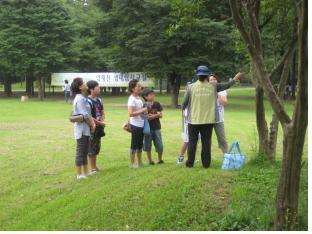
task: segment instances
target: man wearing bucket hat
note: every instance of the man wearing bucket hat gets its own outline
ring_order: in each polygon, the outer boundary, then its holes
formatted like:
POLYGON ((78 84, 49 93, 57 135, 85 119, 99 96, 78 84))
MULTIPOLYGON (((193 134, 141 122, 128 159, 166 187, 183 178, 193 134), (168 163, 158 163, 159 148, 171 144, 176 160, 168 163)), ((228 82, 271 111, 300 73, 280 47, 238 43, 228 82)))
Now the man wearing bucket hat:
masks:
POLYGON ((210 84, 207 80, 209 74, 212 74, 206 65, 197 66, 196 73, 198 80, 194 83, 188 85, 182 105, 183 110, 187 109, 187 115, 189 140, 188 151, 187 150, 188 158, 185 165, 188 167, 193 167, 194 163, 199 132, 201 135, 202 148, 201 155, 202 164, 204 168, 209 168, 211 160, 211 137, 214 124, 219 118, 219 113, 217 107, 217 93, 227 89, 234 85, 236 81, 245 76, 246 73, 238 72, 233 79, 226 83, 210 84))

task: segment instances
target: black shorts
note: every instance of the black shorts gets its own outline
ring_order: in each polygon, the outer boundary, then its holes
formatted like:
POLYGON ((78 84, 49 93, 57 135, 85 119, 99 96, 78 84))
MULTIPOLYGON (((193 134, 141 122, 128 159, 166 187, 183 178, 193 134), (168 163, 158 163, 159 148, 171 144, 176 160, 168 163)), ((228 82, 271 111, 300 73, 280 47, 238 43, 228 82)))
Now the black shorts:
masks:
POLYGON ((142 151, 143 145, 143 136, 144 138, 143 131, 143 126, 142 128, 131 125, 131 147, 130 147, 132 151, 137 150, 142 151))
POLYGON ((90 137, 88 151, 88 156, 95 156, 99 154, 101 147, 101 138, 90 137))

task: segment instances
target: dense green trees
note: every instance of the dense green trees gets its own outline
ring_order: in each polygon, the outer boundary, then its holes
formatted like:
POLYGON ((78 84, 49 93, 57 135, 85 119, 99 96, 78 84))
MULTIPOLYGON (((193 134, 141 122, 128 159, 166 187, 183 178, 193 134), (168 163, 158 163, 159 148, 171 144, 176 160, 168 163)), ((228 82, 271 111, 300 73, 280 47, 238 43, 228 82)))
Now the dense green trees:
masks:
POLYGON ((1 64, 7 64, 5 73, 15 76, 25 76, 29 78, 37 80, 39 89, 38 96, 41 100, 44 94, 43 91, 45 79, 50 76, 51 72, 59 70, 66 64, 70 57, 70 45, 72 41, 72 29, 70 23, 70 19, 62 4, 58 1, 46 0, 35 0, 31 1, 21 0, 16 0, 12 1, 2 1, 1 5, 0 19, 1 23, 0 30, 0 50, 1 64))
POLYGON ((106 50, 113 69, 126 72, 135 71, 143 71, 151 74, 156 78, 167 78, 169 82, 172 96, 172 106, 177 108, 178 102, 178 95, 182 78, 192 80, 196 66, 200 64, 206 64, 215 72, 224 77, 232 75, 235 69, 235 51, 232 28, 226 19, 228 18, 229 9, 227 4, 214 5, 212 1, 187 1, 177 0, 173 1, 153 0, 135 1, 131 0, 115 0, 109 8, 105 3, 103 7, 107 12, 102 22, 101 27, 106 28, 110 28, 111 32, 101 31, 103 38, 111 37, 112 42, 107 44, 107 40, 104 40, 103 47, 109 48, 106 50))
POLYGON ((229 4, 225 1, 205 0, 174 0, 170 1, 158 0, 131 1, 127 0, 104 1, 94 0, 83 1, 79 0, 47 0, 41 1, 13 0, 1 2, 0 18, 2 23, 0 27, 0 71, 6 81, 12 81, 13 77, 27 77, 27 93, 31 94, 33 90, 32 82, 35 78, 39 85, 39 98, 43 97, 42 86, 46 83, 42 80, 49 78, 51 72, 60 71, 73 71, 90 72, 111 70, 124 72, 141 71, 147 72, 156 78, 168 78, 172 97, 172 106, 176 107, 178 103, 178 95, 182 79, 190 81, 193 77, 193 72, 197 65, 206 64, 215 72, 224 78, 230 77, 240 65, 235 48, 235 40, 230 14, 229 4))
POLYGON ((85 6, 78 1, 63 1, 45 0, 41 1, 15 0, 10 1, 1 1, 0 16, 1 23, 0 28, 0 74, 5 84, 6 94, 10 94, 11 81, 15 81, 19 77, 26 77, 26 92, 29 96, 33 94, 33 81, 37 80, 38 88, 38 96, 41 100, 44 95, 44 86, 46 82, 50 80, 50 75, 52 72, 65 71, 79 71, 83 72, 92 71, 102 71, 106 69, 105 57, 101 49, 96 44, 95 40, 97 33, 96 29, 97 25, 97 20, 101 18, 101 13, 97 7, 93 4, 89 4, 85 6))

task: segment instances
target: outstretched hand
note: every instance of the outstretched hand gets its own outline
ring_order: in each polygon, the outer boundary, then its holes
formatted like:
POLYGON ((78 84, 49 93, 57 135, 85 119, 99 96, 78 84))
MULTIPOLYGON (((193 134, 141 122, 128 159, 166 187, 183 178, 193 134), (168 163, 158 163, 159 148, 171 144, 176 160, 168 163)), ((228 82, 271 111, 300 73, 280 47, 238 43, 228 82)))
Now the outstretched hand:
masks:
POLYGON ((238 72, 233 79, 233 80, 237 81, 244 77, 246 74, 245 72, 238 72))

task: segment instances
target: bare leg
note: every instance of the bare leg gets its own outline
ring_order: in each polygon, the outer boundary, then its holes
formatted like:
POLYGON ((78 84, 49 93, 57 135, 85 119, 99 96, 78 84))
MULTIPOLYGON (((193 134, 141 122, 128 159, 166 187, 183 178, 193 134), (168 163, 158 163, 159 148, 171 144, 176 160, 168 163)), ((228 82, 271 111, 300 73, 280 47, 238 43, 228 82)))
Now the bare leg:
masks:
POLYGON ((151 164, 152 160, 152 156, 151 151, 147 151, 146 153, 147 155, 148 160, 151 164))
POLYGON ((187 142, 183 142, 183 144, 181 146, 180 152, 180 156, 184 156, 185 153, 188 147, 188 143, 187 142))
POLYGON ((158 161, 161 161, 162 159, 162 153, 158 153, 158 161))
POLYGON ((138 165, 143 165, 142 158, 142 151, 137 151, 137 155, 138 165))
POLYGON ((91 170, 96 170, 96 156, 90 156, 88 157, 91 170))
POLYGON ((85 175, 88 175, 88 165, 83 165, 83 170, 85 175))
POLYGON ((81 175, 82 173, 81 166, 76 166, 76 170, 77 176, 81 175))
POLYGON ((228 151, 227 147, 221 149, 223 153, 227 153, 228 151))
POLYGON ((135 151, 133 153, 132 151, 130 155, 130 159, 132 166, 135 162, 135 151))

